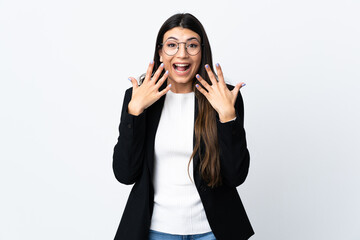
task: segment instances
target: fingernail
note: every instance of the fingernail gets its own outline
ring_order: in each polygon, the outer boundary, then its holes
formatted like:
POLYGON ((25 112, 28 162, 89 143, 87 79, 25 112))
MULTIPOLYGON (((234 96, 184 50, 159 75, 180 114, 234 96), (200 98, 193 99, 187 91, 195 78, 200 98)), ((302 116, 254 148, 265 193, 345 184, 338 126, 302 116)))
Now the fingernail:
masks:
POLYGON ((240 86, 244 87, 246 84, 244 83, 240 86))
POLYGON ((196 78, 198 78, 199 80, 200 76, 199 73, 198 75, 197 73, 196 78))
POLYGON ((173 84, 169 84, 169 87, 173 86, 171 85, 173 84))
POLYGON ((207 68, 209 68, 209 65, 207 64, 204 66, 207 68))
POLYGON ((153 64, 155 62, 152 60, 151 59, 150 64, 153 64))
POLYGON ((164 73, 167 74, 168 74, 169 71, 168 70, 164 73))
POLYGON ((159 66, 163 67, 164 65, 164 63, 160 63, 162 64, 159 66))
POLYGON ((198 84, 195 85, 198 89, 199 85, 198 84))
POLYGON ((128 80, 131 82, 132 80, 129 76, 128 80))
POLYGON ((216 63, 216 66, 219 67, 219 63, 216 63))

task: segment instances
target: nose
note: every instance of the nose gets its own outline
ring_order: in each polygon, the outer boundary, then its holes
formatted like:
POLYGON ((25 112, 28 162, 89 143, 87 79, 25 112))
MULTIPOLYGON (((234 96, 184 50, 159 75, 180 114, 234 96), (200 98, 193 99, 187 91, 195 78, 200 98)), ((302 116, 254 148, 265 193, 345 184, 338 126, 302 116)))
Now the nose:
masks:
POLYGON ((179 43, 179 48, 177 54, 179 57, 186 57, 188 54, 186 50, 186 43, 179 43))

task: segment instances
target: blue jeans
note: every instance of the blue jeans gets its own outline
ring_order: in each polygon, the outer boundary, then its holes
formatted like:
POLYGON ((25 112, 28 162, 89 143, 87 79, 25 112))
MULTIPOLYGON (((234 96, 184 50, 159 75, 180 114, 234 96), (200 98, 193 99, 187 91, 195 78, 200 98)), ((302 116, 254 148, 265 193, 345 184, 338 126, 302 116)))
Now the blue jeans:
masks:
POLYGON ((150 228, 149 240, 216 240, 216 239, 212 232, 205 233, 201 234, 189 235, 177 235, 169 234, 152 230, 150 228))

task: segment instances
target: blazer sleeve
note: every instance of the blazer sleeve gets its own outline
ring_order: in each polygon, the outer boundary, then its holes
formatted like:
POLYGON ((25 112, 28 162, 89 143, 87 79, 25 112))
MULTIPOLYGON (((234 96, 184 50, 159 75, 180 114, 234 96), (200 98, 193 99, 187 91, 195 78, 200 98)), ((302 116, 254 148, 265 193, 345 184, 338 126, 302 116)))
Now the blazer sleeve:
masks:
POLYGON ((135 183, 140 176, 142 170, 144 159, 144 149, 146 118, 146 109, 144 112, 137 116, 132 115, 128 113, 128 103, 130 102, 132 94, 132 88, 128 88, 125 92, 120 121, 119 128, 119 136, 116 144, 114 148, 113 157, 113 165, 112 163, 113 171, 115 176, 118 181, 124 184, 131 184, 135 183))
POLYGON ((245 131, 243 126, 244 118, 244 111, 243 100, 240 92, 239 91, 235 104, 236 118, 235 120, 223 123, 220 122, 219 118, 217 118, 217 128, 220 153, 220 167, 223 180, 223 183, 231 186, 236 187, 242 184, 245 180, 247 176, 249 167, 250 157, 249 152, 247 148, 246 137, 245 131))

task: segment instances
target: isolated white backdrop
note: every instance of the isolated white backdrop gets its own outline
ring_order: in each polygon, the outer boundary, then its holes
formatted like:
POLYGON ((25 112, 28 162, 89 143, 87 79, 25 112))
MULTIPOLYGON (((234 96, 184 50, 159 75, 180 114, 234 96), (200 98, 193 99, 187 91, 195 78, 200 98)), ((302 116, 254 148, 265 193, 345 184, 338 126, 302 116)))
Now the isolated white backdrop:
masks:
POLYGON ((34 239, 38 240, 89 239, 112 239, 116 231, 131 187, 117 183, 112 172, 112 151, 118 135, 118 127, 124 91, 131 86, 127 78, 142 75, 153 55, 156 34, 162 23, 174 13, 189 12, 198 17, 206 29, 212 46, 214 61, 221 63, 228 83, 247 82, 246 86, 241 90, 245 105, 245 125, 251 158, 250 172, 247 181, 238 188, 255 231, 254 240, 302 240, 306 239, 349 240, 360 240, 360 179, 359 128, 360 54, 359 1, 333 1, 317 0, 289 1, 284 0, 230 1, 96 1, 74 0, 50 1, 0 0, 0 102, 1 106, 0 145, 0 240, 34 239))

